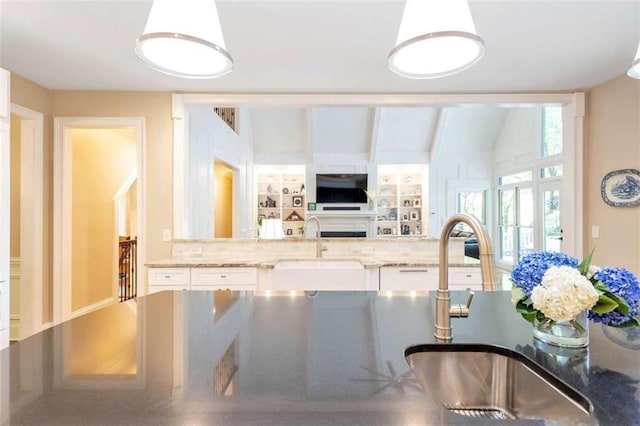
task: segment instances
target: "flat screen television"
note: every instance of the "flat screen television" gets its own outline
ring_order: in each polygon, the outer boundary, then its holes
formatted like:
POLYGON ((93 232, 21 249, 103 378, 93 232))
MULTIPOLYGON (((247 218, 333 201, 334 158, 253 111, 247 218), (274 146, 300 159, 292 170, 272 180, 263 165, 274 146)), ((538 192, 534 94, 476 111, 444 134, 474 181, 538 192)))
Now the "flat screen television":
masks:
POLYGON ((367 197, 365 191, 367 188, 367 174, 316 174, 316 203, 367 203, 367 197))

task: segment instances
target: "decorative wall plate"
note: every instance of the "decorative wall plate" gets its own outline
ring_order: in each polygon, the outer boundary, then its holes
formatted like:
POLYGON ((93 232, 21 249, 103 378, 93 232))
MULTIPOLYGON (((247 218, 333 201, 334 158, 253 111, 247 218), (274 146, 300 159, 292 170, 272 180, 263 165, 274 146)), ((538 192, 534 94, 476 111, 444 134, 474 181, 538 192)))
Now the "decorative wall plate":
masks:
POLYGON ((640 171, 633 169, 623 169, 610 172, 605 175, 601 184, 601 196, 606 204, 616 207, 632 207, 640 205, 640 171))

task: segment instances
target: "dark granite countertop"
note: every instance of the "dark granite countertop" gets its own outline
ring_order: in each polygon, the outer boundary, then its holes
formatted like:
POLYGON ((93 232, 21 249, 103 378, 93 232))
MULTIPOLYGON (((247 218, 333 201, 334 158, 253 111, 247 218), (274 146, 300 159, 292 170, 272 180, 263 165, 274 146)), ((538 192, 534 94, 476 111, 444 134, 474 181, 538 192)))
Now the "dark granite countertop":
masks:
MULTIPOLYGON (((410 345, 433 342, 434 303, 431 297, 388 297, 371 292, 321 292, 314 297, 261 296, 246 292, 183 292, 158 293, 106 308, 72 320, 31 337, 0 352, 0 423, 14 425, 438 425, 494 424, 498 421, 465 418, 442 410, 422 390, 403 358, 404 349, 410 345)), ((533 342, 531 326, 515 313, 507 292, 478 293, 474 301, 469 319, 452 319, 454 342, 492 343, 517 350, 550 370, 590 399, 594 407, 593 415, 571 424, 640 425, 640 331, 605 329, 599 324, 590 324, 591 340, 588 351, 546 351, 533 342)), ((466 294, 455 292, 453 302, 464 301, 466 294)), ((543 425, 543 421, 520 421, 516 423, 543 425)))

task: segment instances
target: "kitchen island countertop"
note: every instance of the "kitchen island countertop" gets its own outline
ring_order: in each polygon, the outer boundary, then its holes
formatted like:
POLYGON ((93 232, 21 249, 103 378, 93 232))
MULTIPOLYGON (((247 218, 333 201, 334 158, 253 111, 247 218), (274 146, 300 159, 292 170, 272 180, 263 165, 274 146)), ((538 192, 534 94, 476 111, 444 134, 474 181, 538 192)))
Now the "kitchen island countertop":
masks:
MULTIPOLYGON (((182 292, 162 292, 95 311, 34 335, 0 352, 0 423, 17 425, 380 425, 493 424, 497 421, 468 418, 444 411, 424 393, 404 360, 404 349, 414 344, 433 343, 434 296, 389 297, 373 292, 322 292, 300 296, 267 296, 246 292, 182 292)), ((511 304, 509 292, 477 293, 468 319, 452 319, 454 343, 493 343, 523 353, 590 398, 595 410, 577 423, 555 421, 551 424, 640 425, 640 334, 637 329, 613 329, 590 323, 591 341, 588 351, 563 351, 541 346, 532 338, 531 325, 519 317, 511 304)), ((453 293, 454 302, 464 301, 466 293, 453 293)), ((525 419, 516 423, 541 425, 541 421, 525 419)))

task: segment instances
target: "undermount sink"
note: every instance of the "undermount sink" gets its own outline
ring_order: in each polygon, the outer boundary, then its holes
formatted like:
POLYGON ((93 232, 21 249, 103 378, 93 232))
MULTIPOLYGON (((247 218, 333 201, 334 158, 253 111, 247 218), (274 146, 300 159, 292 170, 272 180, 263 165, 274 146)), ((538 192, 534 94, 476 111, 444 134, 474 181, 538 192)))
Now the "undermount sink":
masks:
POLYGON ((274 288, 278 290, 361 290, 365 289, 366 276, 363 264, 357 260, 328 259, 315 258, 313 259, 289 259, 277 261, 274 266, 273 283, 274 288))
POLYGON ((593 409, 589 400, 571 387, 525 356, 517 352, 498 346, 479 344, 425 344, 410 347, 405 350, 405 357, 415 375, 427 394, 451 412, 467 416, 497 419, 574 419, 588 416, 593 409))

